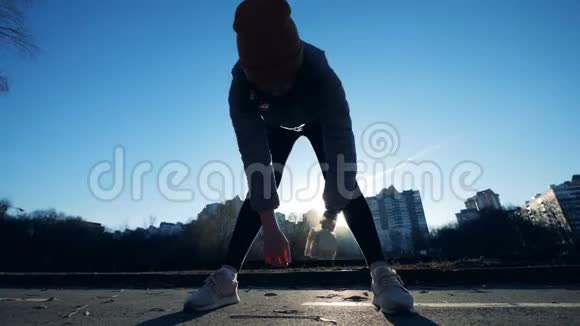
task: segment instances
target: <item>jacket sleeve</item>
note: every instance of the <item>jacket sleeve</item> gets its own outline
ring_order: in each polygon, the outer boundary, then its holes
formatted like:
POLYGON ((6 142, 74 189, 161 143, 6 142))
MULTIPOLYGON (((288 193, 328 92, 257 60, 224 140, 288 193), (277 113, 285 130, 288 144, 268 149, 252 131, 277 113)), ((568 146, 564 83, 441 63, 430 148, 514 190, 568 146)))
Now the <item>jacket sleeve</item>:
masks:
POLYGON ((229 110, 231 119, 236 136, 239 150, 243 163, 249 189, 248 198, 250 199, 251 207, 258 212, 265 210, 278 208, 279 202, 271 160, 271 156, 264 123, 256 111, 246 109, 249 102, 248 95, 242 83, 233 78, 229 92, 229 110))
POLYGON ((326 160, 326 177, 323 195, 326 209, 338 212, 342 210, 350 200, 361 194, 356 182, 356 176, 357 172, 355 143, 349 111, 349 107, 341 81, 324 58, 323 68, 321 106, 321 115, 322 135, 326 160))

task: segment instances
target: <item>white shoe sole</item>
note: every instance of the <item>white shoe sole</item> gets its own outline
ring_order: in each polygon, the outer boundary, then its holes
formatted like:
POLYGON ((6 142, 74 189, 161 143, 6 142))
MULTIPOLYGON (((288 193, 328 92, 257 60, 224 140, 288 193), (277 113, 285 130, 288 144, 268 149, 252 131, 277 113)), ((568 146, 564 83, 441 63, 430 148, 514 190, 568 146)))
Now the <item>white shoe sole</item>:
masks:
POLYGON ((184 305, 183 311, 190 312, 195 312, 211 310, 216 309, 220 307, 234 304, 238 303, 240 301, 238 297, 236 296, 232 296, 230 297, 226 297, 222 298, 215 302, 209 305, 203 306, 196 306, 190 305, 186 302, 184 305))

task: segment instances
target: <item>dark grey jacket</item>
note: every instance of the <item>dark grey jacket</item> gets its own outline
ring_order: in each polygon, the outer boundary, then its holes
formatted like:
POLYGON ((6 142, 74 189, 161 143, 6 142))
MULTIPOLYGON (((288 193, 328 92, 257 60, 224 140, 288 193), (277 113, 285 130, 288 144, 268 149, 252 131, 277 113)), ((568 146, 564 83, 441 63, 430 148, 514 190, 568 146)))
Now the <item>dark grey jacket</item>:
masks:
POLYGON ((268 97, 253 89, 247 80, 239 62, 232 69, 233 78, 229 93, 230 114, 249 185, 249 196, 252 208, 258 211, 277 208, 279 204, 271 162, 270 148, 266 134, 266 124, 287 129, 300 127, 318 120, 322 128, 325 154, 328 166, 323 197, 327 209, 341 211, 353 195, 349 192, 339 191, 339 189, 355 190, 356 165, 356 153, 348 105, 342 83, 328 63, 324 51, 304 42, 304 61, 292 90, 284 97, 268 97), (345 169, 341 161, 348 164, 345 169))

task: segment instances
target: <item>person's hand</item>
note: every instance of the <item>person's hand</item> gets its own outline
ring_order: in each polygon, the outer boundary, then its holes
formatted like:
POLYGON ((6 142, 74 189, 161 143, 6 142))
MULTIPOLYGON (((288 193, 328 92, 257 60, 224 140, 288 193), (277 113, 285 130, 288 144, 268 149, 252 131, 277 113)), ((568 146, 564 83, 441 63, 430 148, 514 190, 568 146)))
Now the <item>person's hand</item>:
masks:
POLYGON ((264 258, 266 263, 275 267, 286 268, 291 262, 290 247, 287 239, 283 233, 279 229, 269 230, 264 229, 264 258))
POLYGON ((287 239, 283 233, 279 228, 275 219, 274 212, 273 210, 260 212, 260 217, 262 224, 264 235, 264 258, 266 263, 275 267, 287 267, 291 262, 290 247, 287 239))

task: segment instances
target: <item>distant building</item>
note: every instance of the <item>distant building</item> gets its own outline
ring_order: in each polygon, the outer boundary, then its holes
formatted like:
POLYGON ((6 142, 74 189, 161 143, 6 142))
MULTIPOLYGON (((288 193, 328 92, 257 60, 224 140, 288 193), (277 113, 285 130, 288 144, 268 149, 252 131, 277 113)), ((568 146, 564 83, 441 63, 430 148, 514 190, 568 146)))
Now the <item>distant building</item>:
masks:
POLYGON ((103 228, 102 224, 94 222, 86 221, 83 220, 82 222, 85 226, 94 230, 104 230, 104 226, 103 228))
POLYGON ((427 248, 428 244, 429 233, 419 191, 411 190, 400 192, 392 186, 387 189, 383 189, 380 193, 373 197, 367 198, 382 246, 384 252, 409 253, 418 252, 427 248))
POLYGON ((554 190, 565 216, 567 221, 570 226, 576 240, 580 240, 580 175, 574 175, 570 181, 567 181, 560 185, 554 187, 554 190))
POLYGON ((275 212, 275 218, 278 225, 279 226, 281 227, 286 221, 286 217, 285 214, 279 212, 275 212))
POLYGON ((481 191, 477 192, 475 196, 468 198, 465 202, 465 207, 467 208, 462 210, 458 213, 456 213, 457 220, 460 225, 466 222, 475 220, 479 218, 480 214, 479 212, 486 209, 495 209, 497 210, 502 209, 501 203, 499 199, 499 195, 490 189, 488 189, 481 191))
POLYGON ((201 221, 214 216, 218 213, 219 209, 227 206, 231 207, 235 211, 237 215, 241 209, 243 202, 240 197, 236 195, 233 199, 227 200, 223 203, 211 203, 206 205, 198 215, 197 220, 201 221))
POLYGON ((159 227, 158 229, 158 233, 162 235, 171 235, 178 234, 182 232, 184 228, 183 224, 181 222, 174 224, 176 223, 161 222, 159 227))
POLYGON ((237 213, 238 212, 240 211, 244 201, 237 195, 231 200, 231 202, 233 206, 237 213))
POLYGON ((571 181, 567 181, 559 185, 551 185, 547 191, 542 194, 538 194, 532 197, 533 198, 524 205, 524 213, 533 223, 537 223, 554 228, 560 232, 563 242, 580 241, 580 175, 574 175, 571 181))
MULTIPOLYGON (((479 212, 477 209, 471 208, 467 208, 460 211, 460 212, 456 214, 457 219, 459 224, 463 224, 463 223, 475 220, 479 218, 479 212)), ((466 201, 466 205, 467 207, 467 203, 466 201)))
POLYGON ((465 205, 467 209, 473 209, 477 210, 478 209, 477 205, 477 201, 476 201, 475 197, 470 197, 472 198, 468 198, 465 202, 465 205))
POLYGON ((290 222, 294 223, 298 223, 302 221, 302 217, 301 214, 294 213, 290 213, 287 217, 287 220, 290 222))
POLYGON ((205 209, 207 209, 207 212, 210 214, 215 214, 219 208, 220 208, 222 204, 220 203, 212 203, 207 205, 206 205, 205 209))
POLYGON ((301 219, 304 224, 309 228, 315 227, 315 226, 319 225, 320 220, 322 217, 320 213, 316 210, 312 209, 307 212, 303 214, 302 215, 301 219))
POLYGON ((482 191, 477 192, 475 196, 467 199, 465 203, 466 208, 476 209, 479 211, 486 209, 502 209, 501 203, 499 199, 499 195, 490 189, 487 189, 482 191))

